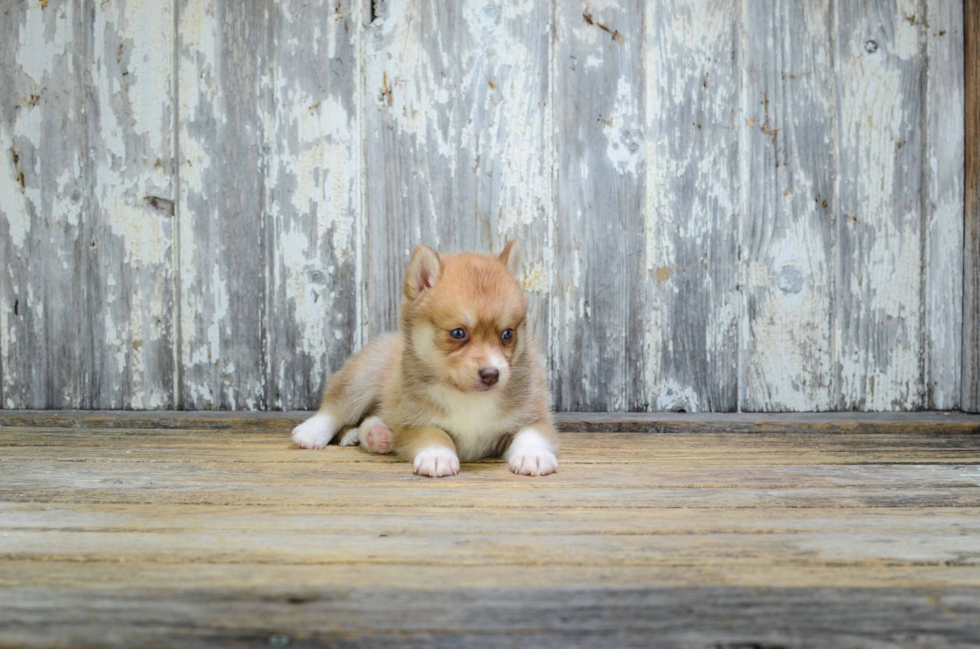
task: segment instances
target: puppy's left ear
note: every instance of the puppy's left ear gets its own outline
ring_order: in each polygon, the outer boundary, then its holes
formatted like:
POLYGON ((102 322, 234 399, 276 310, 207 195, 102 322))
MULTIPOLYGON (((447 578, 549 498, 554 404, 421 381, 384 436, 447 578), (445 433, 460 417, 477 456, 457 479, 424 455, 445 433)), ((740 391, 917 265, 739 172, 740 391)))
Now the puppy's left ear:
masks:
POLYGON ((516 277, 520 265, 521 257, 521 250, 518 245, 518 240, 515 239, 508 242, 499 256, 500 261, 506 265, 510 273, 516 277))
POLYGON ((403 293, 408 300, 415 300, 425 291, 431 289, 436 283, 439 277, 441 269, 441 262, 437 252, 424 245, 418 245, 415 250, 406 270, 406 276, 403 285, 403 293))

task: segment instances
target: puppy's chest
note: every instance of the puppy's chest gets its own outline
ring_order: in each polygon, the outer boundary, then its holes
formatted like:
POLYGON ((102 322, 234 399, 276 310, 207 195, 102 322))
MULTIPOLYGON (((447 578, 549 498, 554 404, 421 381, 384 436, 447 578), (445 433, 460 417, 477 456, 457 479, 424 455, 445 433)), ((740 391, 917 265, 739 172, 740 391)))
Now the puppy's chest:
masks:
POLYGON ((444 430, 452 436, 457 447, 457 452, 461 459, 475 459, 487 456, 501 435, 513 432, 513 417, 496 396, 475 396, 466 395, 449 399, 443 401, 446 410, 444 414, 433 418, 433 424, 444 430))

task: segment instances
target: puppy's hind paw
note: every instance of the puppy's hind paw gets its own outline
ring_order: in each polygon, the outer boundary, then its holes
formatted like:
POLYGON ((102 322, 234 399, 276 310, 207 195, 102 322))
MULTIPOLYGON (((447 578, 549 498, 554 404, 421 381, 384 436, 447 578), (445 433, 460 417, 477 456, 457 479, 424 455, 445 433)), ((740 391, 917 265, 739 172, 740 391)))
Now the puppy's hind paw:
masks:
POLYGON ((418 475, 432 477, 442 477, 459 474, 460 464, 457 454, 452 450, 443 446, 430 446, 419 451, 414 460, 414 470, 418 475))
POLYGON ((298 447, 309 449, 321 449, 328 445, 339 429, 339 427, 331 415, 321 412, 294 428, 292 432, 292 440, 298 447))
POLYGON ((393 437, 391 431, 383 421, 377 416, 371 416, 364 420, 360 427, 360 444, 373 453, 382 454, 387 454, 392 451, 393 443, 393 437))

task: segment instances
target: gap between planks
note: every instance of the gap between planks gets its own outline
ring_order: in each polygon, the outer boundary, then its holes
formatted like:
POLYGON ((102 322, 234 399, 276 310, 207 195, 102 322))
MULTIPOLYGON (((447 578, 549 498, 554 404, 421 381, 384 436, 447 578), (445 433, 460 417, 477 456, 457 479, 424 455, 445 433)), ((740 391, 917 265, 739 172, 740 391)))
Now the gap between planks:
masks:
MULTIPOLYGON (((980 434, 980 415, 950 411, 903 413, 803 413, 769 414, 747 413, 599 413, 559 412, 554 415, 556 425, 561 432, 695 433, 815 433, 828 434, 865 433, 980 434)), ((0 410, 0 427, 171 429, 234 429, 243 431, 289 429, 315 413, 304 411, 264 412, 190 411, 0 410)))

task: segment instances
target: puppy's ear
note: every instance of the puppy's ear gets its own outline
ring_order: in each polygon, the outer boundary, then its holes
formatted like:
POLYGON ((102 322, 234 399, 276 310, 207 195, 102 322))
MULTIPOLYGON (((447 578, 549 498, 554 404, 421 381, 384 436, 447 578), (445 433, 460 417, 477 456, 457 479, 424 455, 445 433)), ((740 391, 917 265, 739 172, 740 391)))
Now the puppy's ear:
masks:
POLYGON ((516 277, 520 265, 521 255, 521 250, 518 245, 518 240, 515 239, 508 242, 499 256, 500 261, 504 263, 512 275, 516 277))
POLYGON ((438 279, 440 273, 441 265, 438 254, 430 248, 423 245, 418 245, 415 250, 407 268, 403 289, 405 297, 411 300, 417 299, 424 291, 433 287, 438 279))

